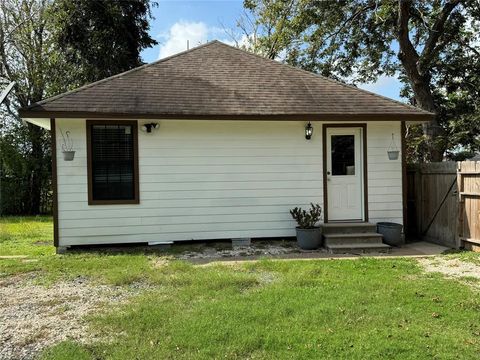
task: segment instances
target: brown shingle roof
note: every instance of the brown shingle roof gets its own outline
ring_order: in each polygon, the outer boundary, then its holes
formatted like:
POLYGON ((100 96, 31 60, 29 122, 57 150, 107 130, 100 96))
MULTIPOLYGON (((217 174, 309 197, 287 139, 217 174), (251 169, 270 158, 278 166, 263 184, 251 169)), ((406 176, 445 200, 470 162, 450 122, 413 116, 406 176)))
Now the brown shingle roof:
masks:
POLYGON ((47 99, 20 110, 21 117, 109 117, 114 116, 136 118, 203 118, 256 119, 337 120, 375 119, 390 120, 429 120, 433 114, 393 100, 299 69, 254 55, 219 42, 214 41, 190 50, 47 99))

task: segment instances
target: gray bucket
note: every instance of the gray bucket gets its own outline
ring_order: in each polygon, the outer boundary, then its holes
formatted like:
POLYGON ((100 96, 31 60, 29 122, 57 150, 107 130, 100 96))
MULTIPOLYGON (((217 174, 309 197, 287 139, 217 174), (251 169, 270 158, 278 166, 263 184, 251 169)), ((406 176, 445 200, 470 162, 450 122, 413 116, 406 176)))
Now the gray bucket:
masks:
POLYGON ((404 245, 405 242, 403 234, 403 226, 400 224, 388 222, 377 222, 377 232, 382 234, 384 243, 395 246, 399 246, 404 245))

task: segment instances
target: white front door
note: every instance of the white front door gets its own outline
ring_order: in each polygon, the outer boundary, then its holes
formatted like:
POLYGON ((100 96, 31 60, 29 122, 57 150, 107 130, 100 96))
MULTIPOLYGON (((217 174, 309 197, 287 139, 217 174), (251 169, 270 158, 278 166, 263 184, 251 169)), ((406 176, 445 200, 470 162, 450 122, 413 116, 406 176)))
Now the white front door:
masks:
POLYGON ((363 185, 364 177, 362 133, 363 129, 360 127, 342 127, 340 128, 326 127, 326 172, 328 221, 364 221, 364 202, 363 185))

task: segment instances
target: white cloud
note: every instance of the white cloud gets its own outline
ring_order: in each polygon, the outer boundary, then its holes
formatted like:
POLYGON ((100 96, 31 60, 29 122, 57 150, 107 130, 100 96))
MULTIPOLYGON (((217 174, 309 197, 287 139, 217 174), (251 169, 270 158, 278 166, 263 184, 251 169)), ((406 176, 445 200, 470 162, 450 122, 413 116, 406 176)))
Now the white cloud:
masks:
POLYGON ((248 47, 250 40, 246 34, 236 37, 236 41, 232 39, 231 34, 228 34, 226 30, 220 27, 210 26, 203 22, 193 22, 182 20, 172 25, 168 31, 160 35, 159 59, 187 50, 187 41, 188 41, 190 49, 199 45, 206 43, 207 41, 218 40, 231 46, 248 47))
POLYGON ((190 48, 194 47, 206 42, 209 38, 210 30, 206 24, 202 22, 195 22, 179 21, 172 26, 167 33, 162 35, 165 41, 161 42, 159 54, 159 58, 163 58, 177 53, 183 51, 187 50, 187 40, 189 43, 190 48))
POLYGON ((241 48, 246 47, 251 43, 251 37, 247 36, 246 34, 242 34, 241 36, 235 38, 235 40, 233 39, 228 39, 220 40, 223 42, 229 45, 233 46, 237 46, 241 48))

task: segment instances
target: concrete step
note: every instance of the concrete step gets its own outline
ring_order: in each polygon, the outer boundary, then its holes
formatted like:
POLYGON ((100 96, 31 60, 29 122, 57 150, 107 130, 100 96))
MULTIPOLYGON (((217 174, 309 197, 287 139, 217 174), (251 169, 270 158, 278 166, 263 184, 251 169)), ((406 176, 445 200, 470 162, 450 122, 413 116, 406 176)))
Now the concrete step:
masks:
POLYGON ((326 223, 322 225, 324 235, 325 234, 335 234, 342 233, 340 234, 351 233, 372 233, 376 232, 376 224, 359 222, 360 223, 326 223))
POLYGON ((354 244, 382 244, 382 235, 374 232, 367 233, 355 233, 333 234, 324 234, 325 245, 331 245, 354 244))
POLYGON ((391 248, 389 245, 381 243, 382 244, 350 244, 332 245, 326 246, 327 250, 331 253, 336 254, 348 253, 355 254, 361 253, 378 252, 390 252, 391 248))

